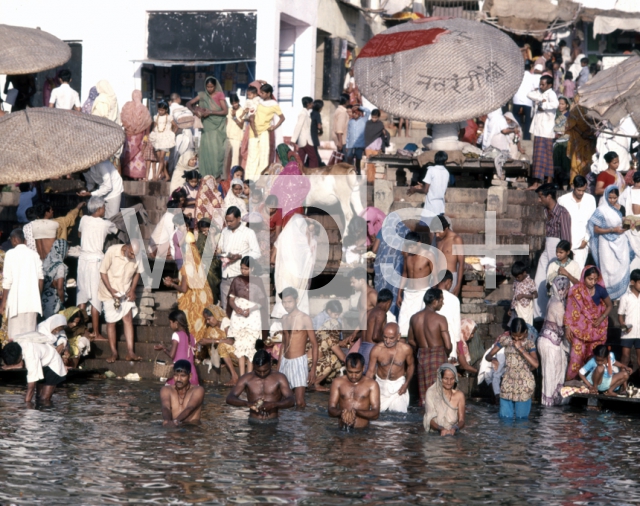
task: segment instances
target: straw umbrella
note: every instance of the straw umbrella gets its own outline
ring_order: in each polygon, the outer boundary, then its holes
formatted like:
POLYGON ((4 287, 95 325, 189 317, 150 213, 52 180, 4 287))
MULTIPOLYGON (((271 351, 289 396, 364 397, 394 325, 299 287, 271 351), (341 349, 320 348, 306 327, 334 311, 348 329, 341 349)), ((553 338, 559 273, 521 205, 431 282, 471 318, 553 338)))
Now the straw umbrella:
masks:
POLYGON ((32 108, 6 115, 0 119, 0 138, 4 139, 0 146, 0 184, 37 181, 65 175, 87 168, 112 156, 123 144, 125 137, 123 129, 118 125, 106 119, 71 111, 49 108, 32 108))
POLYGON ((71 50, 67 43, 42 30, 8 25, 0 25, 0 74, 11 75, 17 75, 35 73, 57 67, 67 62, 71 57, 71 50))

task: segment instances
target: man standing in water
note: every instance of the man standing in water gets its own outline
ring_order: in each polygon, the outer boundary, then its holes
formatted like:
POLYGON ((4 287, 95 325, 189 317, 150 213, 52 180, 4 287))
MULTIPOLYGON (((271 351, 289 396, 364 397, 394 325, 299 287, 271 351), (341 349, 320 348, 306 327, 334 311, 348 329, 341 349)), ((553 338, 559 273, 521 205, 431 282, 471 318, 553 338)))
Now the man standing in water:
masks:
POLYGON ((341 428, 367 428, 370 420, 378 419, 380 410, 380 391, 377 383, 364 375, 364 358, 357 352, 346 357, 346 375, 337 378, 332 382, 328 407, 329 416, 340 418, 339 424, 341 428))
POLYGON ((370 355, 369 368, 366 376, 377 381, 380 388, 380 411, 388 411, 406 413, 409 403, 409 396, 408 389, 410 381, 414 373, 414 362, 413 349, 408 345, 400 341, 399 326, 395 323, 389 323, 383 329, 383 342, 376 345, 370 355))
POLYGON ((191 363, 186 360, 179 360, 174 363, 174 385, 166 385, 161 389, 160 394, 162 406, 163 426, 178 426, 182 423, 197 423, 200 421, 202 405, 204 398, 204 389, 199 385, 191 385, 190 381, 191 377, 191 363))
POLYGON ((293 287, 288 287, 283 290, 281 297, 283 306, 288 314, 282 319, 283 331, 283 341, 278 366, 278 371, 285 375, 295 394, 296 407, 301 408, 307 407, 304 396, 307 384, 314 384, 316 379, 316 369, 318 357, 318 346, 311 318, 306 314, 300 311, 297 306, 298 292, 293 287), (312 355, 312 364, 310 373, 306 351, 307 342, 311 343, 312 355))
POLYGON ((443 364, 447 362, 452 347, 446 318, 437 313, 442 307, 444 303, 442 290, 435 288, 430 288, 424 296, 425 309, 413 315, 410 321, 410 325, 408 343, 414 348, 418 348, 419 405, 423 406, 427 390, 436 380, 437 369, 443 364))
POLYGON ((363 331, 362 341, 360 345, 359 352, 365 359, 365 374, 368 370, 370 353, 377 343, 381 343, 383 339, 383 330, 387 322, 387 314, 393 301, 393 293, 388 289, 382 289, 377 297, 377 303, 375 307, 368 312, 366 330, 363 331))
POLYGON ((253 361, 254 371, 243 375, 229 393, 226 399, 227 404, 240 407, 249 407, 250 411, 249 420, 262 422, 272 420, 277 421, 279 410, 293 407, 295 403, 294 395, 285 376, 278 372, 271 372, 271 356, 263 348, 254 353, 253 361), (239 399, 244 390, 248 400, 239 399))

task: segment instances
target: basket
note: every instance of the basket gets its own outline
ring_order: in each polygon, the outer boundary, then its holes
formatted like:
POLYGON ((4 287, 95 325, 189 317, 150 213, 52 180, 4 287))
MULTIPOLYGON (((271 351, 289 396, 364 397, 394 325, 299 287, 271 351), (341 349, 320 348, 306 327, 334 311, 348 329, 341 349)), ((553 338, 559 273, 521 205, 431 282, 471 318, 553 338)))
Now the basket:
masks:
POLYGON ((10 75, 35 73, 60 66, 67 62, 71 57, 71 50, 68 44, 48 33, 39 29, 6 25, 0 25, 0 73, 10 75))
POLYGON ((173 364, 167 364, 162 361, 158 361, 157 356, 154 362, 153 373, 154 376, 160 378, 169 378, 173 376, 173 364))

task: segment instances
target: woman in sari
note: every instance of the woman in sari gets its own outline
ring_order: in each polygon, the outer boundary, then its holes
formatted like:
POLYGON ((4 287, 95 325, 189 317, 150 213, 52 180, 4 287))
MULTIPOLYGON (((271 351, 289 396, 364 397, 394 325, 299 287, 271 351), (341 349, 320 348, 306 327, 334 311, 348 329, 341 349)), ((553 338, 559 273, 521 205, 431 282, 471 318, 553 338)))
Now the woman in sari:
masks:
POLYGON ((565 333, 564 325, 565 305, 571 282, 566 276, 556 276, 553 281, 551 287, 551 298, 548 304, 544 323, 538 341, 538 350, 540 357, 543 380, 542 389, 542 404, 546 406, 560 405, 562 400, 560 392, 565 380, 567 365, 567 355, 563 345, 565 333))
POLYGON ((75 305, 60 312, 67 320, 65 331, 68 341, 70 360, 71 365, 77 368, 81 360, 89 354, 90 350, 89 332, 87 328, 87 322, 86 313, 75 305))
POLYGON ((569 184, 571 165, 571 161, 567 156, 567 144, 570 136, 566 133, 566 129, 570 111, 569 110, 570 106, 569 101, 566 97, 559 97, 559 105, 556 114, 555 122, 554 126, 555 140, 553 148, 553 155, 555 178, 558 183, 564 186, 569 184))
POLYGON ((214 176, 206 175, 202 179, 195 201, 195 220, 197 222, 203 219, 209 219, 219 231, 224 227, 224 220, 223 211, 224 201, 218 189, 218 185, 214 176))
POLYGON ((217 228, 216 225, 211 223, 206 217, 198 221, 198 237, 196 242, 196 246, 201 259, 207 260, 211 257, 211 261, 207 275, 207 280, 212 292, 214 304, 217 304, 219 300, 220 270, 221 263, 219 257, 215 255, 215 246, 218 242, 221 228, 217 228), (210 249, 205 252, 208 243, 210 249), (211 240, 209 238, 210 234, 214 236, 211 240))
POLYGON ((620 210, 616 208, 618 190, 617 186, 609 186, 601 199, 598 207, 588 222, 587 227, 590 237, 589 248, 596 265, 601 271, 604 283, 612 300, 617 300, 625 293, 629 286, 630 278, 631 251, 628 238, 622 226, 623 215, 620 210))
POLYGON ((68 272, 68 267, 64 264, 64 260, 67 254, 68 248, 68 244, 66 240, 57 238, 54 242, 49 253, 43 263, 44 280, 43 283, 42 300, 43 316, 46 319, 64 309, 64 302, 66 298, 66 279, 68 272))
POLYGON ((233 179, 231 183, 231 190, 229 191, 224 199, 224 207, 225 211, 231 207, 237 207, 240 211, 242 218, 247 214, 247 200, 243 198, 245 187, 245 185, 241 179, 233 179))
POLYGON ((121 120, 118 106, 117 97, 108 81, 102 80, 97 83, 96 87, 98 95, 92 105, 91 114, 97 116, 106 118, 118 124, 121 124, 121 120))
POLYGON ((428 432, 439 432, 441 436, 453 435, 465 426, 465 397, 463 393, 455 388, 458 381, 458 375, 454 365, 446 363, 437 368, 436 382, 427 390, 425 401, 425 413, 423 421, 424 428, 428 432))
POLYGON ((99 94, 95 86, 90 89, 89 94, 82 106, 81 111, 86 114, 91 114, 92 112, 93 105, 95 101, 99 94))
POLYGON ((136 180, 141 180, 145 178, 147 173, 146 164, 143 154, 143 141, 152 122, 151 116, 148 110, 142 103, 142 92, 139 90, 134 90, 132 94, 132 101, 126 102, 123 107, 121 113, 121 120, 126 136, 123 153, 121 158, 122 174, 136 180))
POLYGON ((565 129, 565 133, 570 137, 567 146, 567 155, 571 160, 570 184, 572 184, 573 180, 576 175, 586 176, 589 170, 596 147, 596 139, 590 124, 586 121, 586 110, 577 105, 577 100, 570 112, 565 129))
POLYGON ((207 336, 206 322, 202 312, 205 308, 213 304, 213 298, 211 289, 207 281, 207 274, 201 264, 201 258, 198 252, 194 235, 189 231, 186 235, 184 246, 183 262, 179 272, 179 279, 165 277, 163 281, 166 287, 175 288, 178 292, 178 309, 184 311, 187 316, 189 327, 197 342, 207 336))
POLYGON ((580 283, 574 285, 569 291, 564 318, 564 323, 567 333, 566 338, 570 346, 569 364, 566 375, 566 380, 572 380, 576 378, 580 369, 591 357, 596 346, 603 344, 607 341, 608 316, 613 306, 608 293, 604 285, 600 271, 594 266, 586 266, 582 274, 580 283))
POLYGON ((240 166, 235 166, 231 168, 229 178, 220 182, 218 188, 223 199, 224 199, 230 190, 232 179, 239 179, 244 181, 244 169, 240 166))
POLYGON ((199 92, 198 96, 189 101, 186 105, 192 112, 202 120, 203 128, 199 149, 200 170, 203 175, 212 175, 217 177, 221 175, 224 163, 226 134, 226 117, 228 113, 228 106, 221 85, 215 77, 207 77, 205 81, 206 92, 199 92))
POLYGON ((226 311, 231 323, 228 333, 229 337, 234 338, 234 353, 239 362, 240 377, 245 373, 245 367, 249 373, 253 370, 252 360, 256 350, 256 341, 262 338, 263 329, 268 329, 267 313, 268 309, 268 302, 262 281, 259 276, 259 267, 251 257, 246 256, 241 259, 241 275, 235 278, 230 287, 226 311))

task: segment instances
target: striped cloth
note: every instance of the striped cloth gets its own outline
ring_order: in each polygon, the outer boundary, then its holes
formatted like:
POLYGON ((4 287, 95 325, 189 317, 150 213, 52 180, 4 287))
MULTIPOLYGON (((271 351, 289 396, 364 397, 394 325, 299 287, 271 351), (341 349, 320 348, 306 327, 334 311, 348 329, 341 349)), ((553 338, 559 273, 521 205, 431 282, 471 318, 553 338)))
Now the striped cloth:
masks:
POLYGON ((288 359, 282 355, 279 372, 285 375, 289 383, 290 388, 294 389, 300 387, 307 387, 309 373, 307 355, 303 355, 294 359, 288 359))
POLYGON ((444 346, 430 348, 419 348, 417 357, 418 359, 418 375, 419 397, 419 406, 423 406, 427 391, 436 381, 438 368, 449 360, 444 346))
POLYGON ((534 138, 533 163, 533 178, 544 181, 544 177, 551 177, 554 175, 553 148, 554 139, 552 139, 535 136, 534 138))

